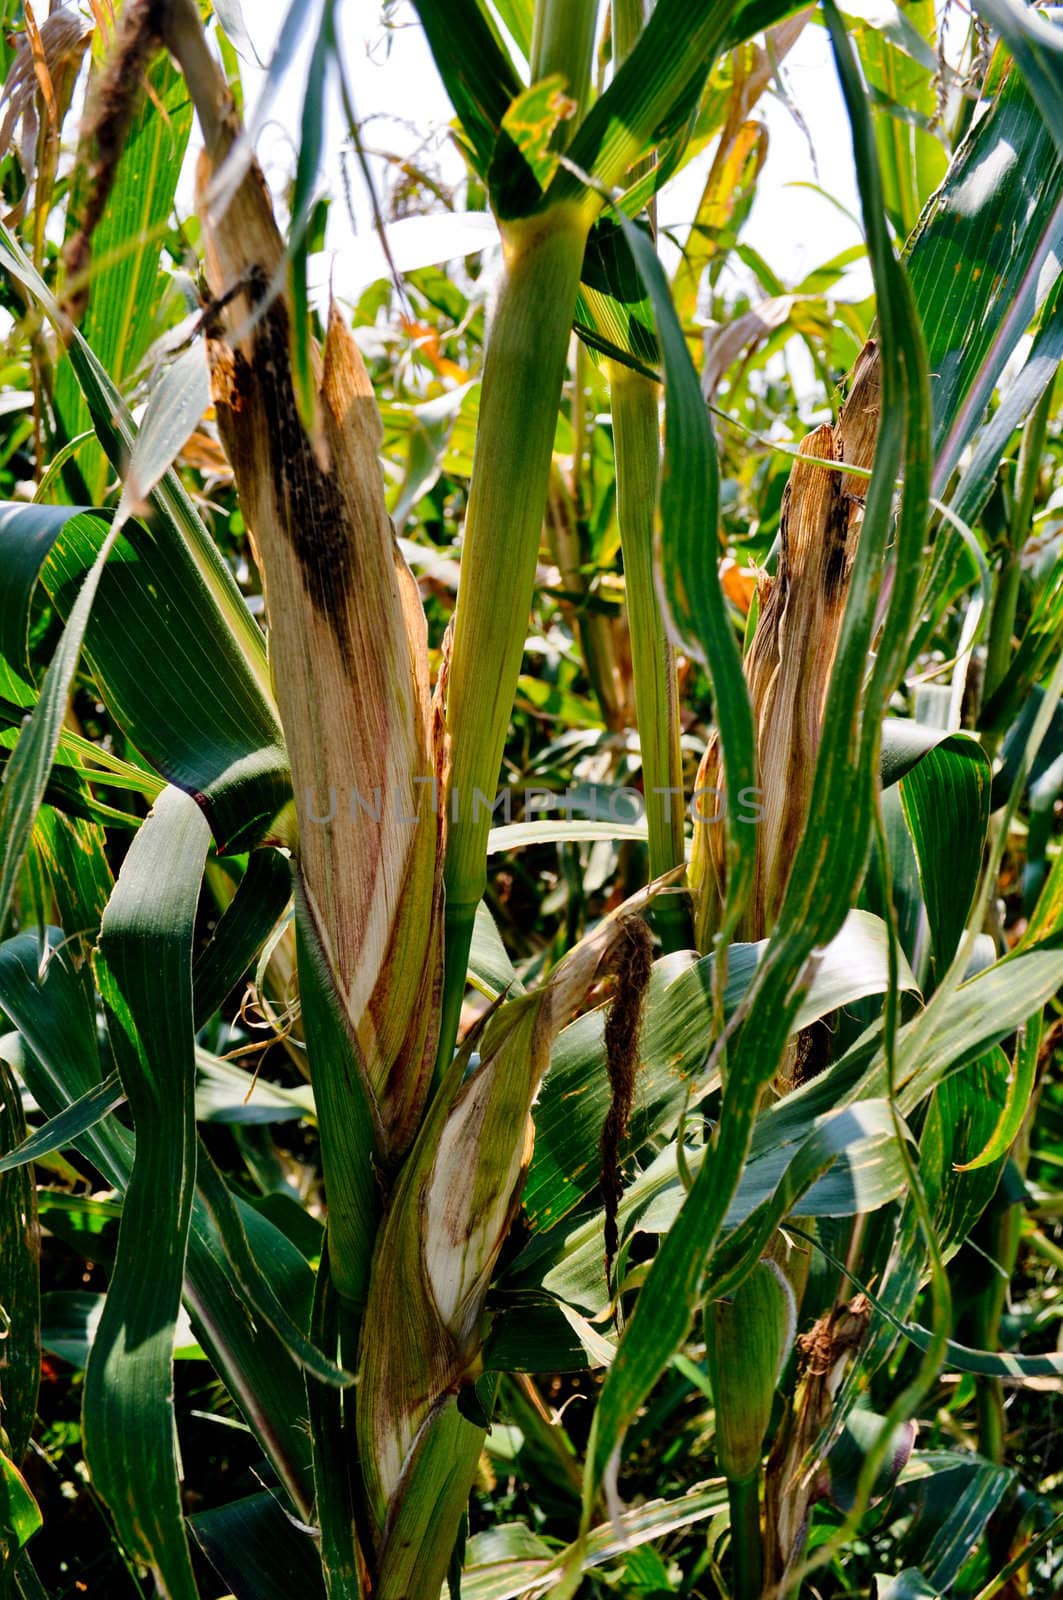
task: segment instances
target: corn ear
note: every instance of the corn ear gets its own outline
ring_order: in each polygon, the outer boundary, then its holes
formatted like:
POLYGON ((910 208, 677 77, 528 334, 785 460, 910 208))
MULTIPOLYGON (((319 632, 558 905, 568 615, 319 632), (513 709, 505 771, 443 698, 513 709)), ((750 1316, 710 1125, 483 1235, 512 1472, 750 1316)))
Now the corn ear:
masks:
POLYGON ((289 307, 276 288, 284 255, 261 174, 253 165, 222 216, 214 219, 206 199, 217 162, 236 135, 227 122, 220 149, 201 158, 198 184, 211 290, 220 298, 242 283, 211 343, 212 382, 218 421, 235 473, 265 586, 273 668, 294 779, 298 874, 308 933, 329 973, 375 1107, 386 1159, 398 1155, 413 1136, 424 1101, 434 1054, 435 999, 441 960, 441 759, 430 695, 426 627, 414 581, 399 553, 386 508, 378 452, 383 432, 372 389, 354 339, 335 308, 330 314, 323 356, 311 352, 323 432, 311 441, 299 417, 288 355, 289 307))
POLYGON ((770 1420, 776 1383, 796 1333, 796 1304, 791 1286, 776 1261, 761 1259, 729 1298, 710 1305, 708 1349, 710 1377, 715 1404, 716 1452, 720 1468, 729 1479, 745 1482, 757 1473, 770 1420))
POLYGON ((479 1377, 484 1303, 491 1275, 517 1208, 534 1141, 530 1110, 548 1062, 552 1040, 627 936, 624 918, 636 902, 629 902, 572 951, 537 992, 498 1004, 475 1041, 466 1041, 451 1065, 404 1167, 378 1241, 363 1328, 363 1365, 357 1400, 357 1428, 369 1506, 374 1521, 381 1571, 389 1566, 388 1540, 408 1494, 424 1495, 417 1464, 434 1430, 443 1430, 467 1471, 467 1494, 483 1437, 483 1425, 462 1415, 460 1427, 452 1411, 461 1396, 461 1409, 475 1417, 474 1384, 479 1377))
MULTIPOLYGON (((762 810, 753 893, 738 937, 752 941, 766 936, 774 926, 786 887, 790 865, 807 819, 827 693, 841 631, 863 512, 866 478, 800 459, 794 464, 782 503, 778 575, 760 580, 758 622, 744 663, 756 725, 759 800, 762 810)), ((699 767, 691 878, 697 905, 696 932, 699 948, 709 949, 726 892, 725 838, 713 815, 723 815, 722 805, 705 803, 704 796, 722 794, 725 784, 718 741, 714 734, 699 767)), ((800 456, 870 470, 878 429, 880 387, 878 347, 870 340, 856 361, 848 397, 835 426, 822 425, 800 443, 800 456)))

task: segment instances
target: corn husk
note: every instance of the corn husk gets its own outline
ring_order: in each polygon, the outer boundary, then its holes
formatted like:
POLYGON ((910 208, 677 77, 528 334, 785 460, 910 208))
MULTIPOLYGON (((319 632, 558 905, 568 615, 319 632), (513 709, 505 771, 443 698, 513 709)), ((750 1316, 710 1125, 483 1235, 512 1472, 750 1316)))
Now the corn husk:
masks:
MULTIPOLYGON (((552 1041, 599 973, 609 968, 626 933, 625 918, 636 904, 630 901, 571 952, 537 992, 502 1002, 489 1016, 478 1038, 466 1042, 451 1067, 404 1168, 378 1242, 363 1329, 364 1364, 357 1399, 357 1429, 368 1498, 382 1545, 416 1476, 416 1461, 434 1427, 457 1428, 447 1406, 471 1394, 479 1374, 484 1302, 493 1270, 516 1211, 534 1142, 530 1110, 548 1062, 552 1041)), ((469 1421, 473 1433, 453 1447, 470 1453, 473 1470, 484 1431, 469 1421)))
MULTIPOLYGON (((777 919, 793 858, 807 819, 828 688, 838 645, 863 513, 866 478, 797 460, 782 500, 778 576, 760 579, 758 621, 745 661, 756 730, 760 820, 754 887, 738 936, 752 941, 767 936, 777 919)), ((822 425, 800 443, 800 456, 871 469, 877 436, 880 393, 878 346, 869 340, 856 362, 847 399, 835 426, 822 425)), ((726 808, 708 798, 698 805, 705 821, 695 821, 691 877, 697 904, 696 930, 699 948, 709 949, 726 892, 725 834, 721 821, 726 808)), ((703 795, 726 788, 719 743, 714 734, 699 767, 696 790, 703 795)))
POLYGON ((309 438, 299 415, 289 361, 289 309, 283 291, 283 251, 264 181, 253 163, 220 216, 214 216, 207 198, 216 167, 236 137, 235 126, 225 125, 212 155, 201 157, 198 185, 211 291, 219 298, 244 285, 219 316, 210 346, 213 394, 222 438, 234 470, 265 588, 272 668, 292 768, 297 822, 295 856, 310 934, 327 968, 372 1100, 386 1159, 398 1156, 414 1136, 433 1065, 441 957, 442 749, 429 686, 426 626, 415 582, 400 555, 386 508, 378 453, 383 431, 368 375, 344 318, 332 308, 323 354, 311 353, 319 413, 319 435, 309 438))

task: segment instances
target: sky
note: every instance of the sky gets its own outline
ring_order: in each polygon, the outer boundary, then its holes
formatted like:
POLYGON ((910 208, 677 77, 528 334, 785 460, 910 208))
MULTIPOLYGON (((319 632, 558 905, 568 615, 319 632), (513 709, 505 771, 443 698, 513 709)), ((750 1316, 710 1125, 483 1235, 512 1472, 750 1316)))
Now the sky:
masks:
MULTIPOLYGON (((801 123, 779 95, 766 95, 754 113, 768 124, 770 141, 768 159, 759 180, 755 204, 741 238, 765 255, 782 279, 791 284, 814 267, 860 241, 855 178, 847 122, 824 29, 810 23, 783 64, 782 75, 790 101, 799 108, 801 123), (815 183, 828 192, 822 196, 803 186, 815 183)), ((445 131, 452 112, 411 5, 397 6, 386 29, 374 0, 339 7, 345 57, 365 146, 428 158, 450 184, 460 182, 463 166, 445 131)), ((347 182, 341 170, 342 124, 337 105, 330 115, 321 183, 336 199, 330 211, 327 260, 316 264, 319 284, 331 280, 343 298, 379 274, 380 250, 374 238, 367 194, 355 165, 347 158, 347 182), (344 198, 350 196, 353 221, 344 198)), ((269 180, 281 191, 293 167, 306 50, 272 101, 258 146, 269 180)), ((696 205, 712 150, 667 185, 659 204, 660 222, 682 233, 696 205)), ((288 0, 256 0, 244 8, 244 24, 261 59, 268 62, 288 0)), ((490 222, 480 219, 462 226, 454 241, 461 254, 492 237, 490 222)), ((859 299, 870 291, 870 274, 862 262, 843 281, 841 297, 859 299)), ((245 60, 245 84, 249 106, 258 100, 264 75, 245 60)), ((443 222, 407 230, 406 246, 416 256, 426 235, 443 222)), ((373 161, 377 184, 381 187, 386 165, 373 161)))

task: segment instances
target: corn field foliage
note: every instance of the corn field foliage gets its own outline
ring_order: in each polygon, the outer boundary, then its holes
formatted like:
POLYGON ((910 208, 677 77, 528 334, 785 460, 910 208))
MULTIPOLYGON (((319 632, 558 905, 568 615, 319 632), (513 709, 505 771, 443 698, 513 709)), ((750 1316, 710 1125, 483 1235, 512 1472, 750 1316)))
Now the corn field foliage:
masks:
POLYGON ((513 1600, 538 1597, 1052 1597, 1063 1582, 1063 833, 1063 23, 1021 0, 794 6, 785 0, 435 0, 376 13, 369 0, 293 0, 264 68, 237 0, 3 0, 0 118, 0 749, 0 1591, 4 1597, 202 1600, 513 1600), (742 239, 768 148, 765 108, 805 32, 828 48, 845 110, 832 134, 853 157, 863 243, 799 276, 742 239), (395 26, 421 28, 452 113, 448 163, 379 151, 353 91, 353 40, 395 26), (329 266, 324 229, 346 199, 324 181, 338 127, 350 183, 374 214, 329 266), (256 154, 265 123, 289 111, 289 181, 267 185, 256 154), (685 169, 693 204, 679 229, 668 183, 685 169), (874 294, 854 301, 845 274, 862 262, 874 294))

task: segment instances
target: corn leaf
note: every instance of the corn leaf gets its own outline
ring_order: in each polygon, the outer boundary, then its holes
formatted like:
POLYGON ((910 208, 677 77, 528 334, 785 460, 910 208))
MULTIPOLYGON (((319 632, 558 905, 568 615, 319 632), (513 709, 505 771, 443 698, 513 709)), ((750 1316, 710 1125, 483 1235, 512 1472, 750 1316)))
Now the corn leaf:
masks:
MULTIPOLYGON (((175 574, 180 573, 180 589, 211 609, 211 631, 246 704, 246 713, 259 736, 255 747, 278 743, 279 736, 263 636, 242 598, 233 577, 173 470, 166 473, 152 492, 153 527, 159 547, 164 546, 175 574)), ((123 399, 89 344, 76 330, 68 346, 69 358, 90 411, 96 432, 115 470, 124 473, 137 432, 123 399)), ((13 276, 65 337, 70 331, 53 294, 23 252, 13 234, 0 222, 0 266, 13 276)))
MULTIPOLYGON (((536 1143, 523 1196, 524 1219, 535 1234, 549 1230, 597 1186, 600 1164, 598 1142, 609 1104, 608 1078, 604 1068, 603 1013, 600 1008, 581 1017, 561 1031, 551 1054, 551 1066, 535 1108, 536 1143)), ((714 1084, 704 1070, 712 1030, 715 958, 714 954, 683 968, 675 957, 656 962, 647 1000, 634 1102, 622 1153, 632 1156, 674 1135, 685 1105, 695 1106, 714 1084)), ((825 1015, 888 987, 888 947, 884 925, 869 913, 852 911, 837 938, 824 950, 808 993, 794 1024, 795 1033, 825 1015)), ((724 1002, 725 1015, 730 1016, 748 990, 768 943, 730 946, 724 1002)), ((903 966, 898 978, 902 989, 915 990, 915 978, 903 966)), ((510 1270, 519 1273, 521 1257, 510 1270)))
MULTIPOLYGON (((39 1328, 40 1318, 39 1252, 40 1248, 35 1186, 32 1173, 9 1160, 12 1148, 17 1150, 26 1133, 19 1088, 7 1063, 0 1058, 0 1149, 5 1153, 0 1168, 0 1250, 4 1264, 3 1310, 4 1328, 4 1358, 0 1376, 0 1437, 14 1464, 20 1464, 27 1450, 35 1418, 40 1370, 39 1328)), ((1 1513, 0 1526, 10 1526, 1 1513)), ((4 1552, 0 1551, 0 1569, 2 1573, 4 1552)))
POLYGON ((20 706, 30 706, 35 698, 34 677, 29 655, 29 630, 32 598, 43 567, 61 531, 72 518, 83 514, 74 507, 10 504, 0 506, 0 567, 4 579, 0 595, 0 689, 6 699, 20 706))
POLYGON ((195 1513, 188 1520, 193 1536, 236 1600, 288 1600, 295 1593, 309 1600, 326 1600, 318 1556, 308 1531, 300 1531, 272 1493, 261 1492, 216 1508, 195 1513))
POLYGON ((52 767, 89 618, 104 566, 117 538, 116 528, 101 541, 98 553, 74 600, 57 650, 46 672, 38 701, 5 768, 3 786, 0 790, 0 918, 5 917, 52 767))
MULTIPOLYGON (((304 1418, 306 1399, 302 1374, 272 1330, 256 1322, 242 1300, 232 1295, 232 1274, 224 1246, 201 1200, 193 1199, 185 1291, 197 1338, 256 1434, 295 1506, 305 1515, 310 1509, 310 1451, 304 1418)), ((0 944, 0 1004, 25 1042, 20 1074, 47 1116, 56 1116, 102 1080, 93 995, 76 973, 59 929, 46 931, 43 966, 35 934, 21 934, 0 944)), ((294 1312, 302 1302, 308 1315, 312 1284, 308 1266, 293 1245, 259 1212, 241 1204, 240 1215, 254 1251, 277 1292, 294 1312)), ((120 1192, 126 1190, 133 1161, 133 1139, 123 1126, 107 1118, 81 1135, 77 1146, 120 1192)))
POLYGON ((937 745, 900 780, 899 793, 914 845, 929 922, 937 973, 944 975, 960 943, 975 894, 989 820, 993 776, 987 755, 975 740, 956 736, 937 745))
POLYGON ((263 848, 252 852, 235 893, 220 918, 208 944, 197 953, 193 969, 196 1026, 201 1026, 220 1006, 252 965, 291 900, 291 865, 279 851, 263 848))
POLYGON ((1063 163, 1043 114, 1018 72, 1012 69, 1000 94, 971 130, 953 159, 944 183, 930 201, 908 248, 908 265, 925 332, 934 406, 935 494, 941 495, 966 446, 977 429, 1005 364, 1059 274, 1058 261, 1063 252, 1063 163))
POLYGON ((519 1600, 547 1594, 560 1582, 569 1561, 578 1560, 581 1571, 590 1571, 640 1546, 717 1515, 727 1503, 723 1480, 695 1486, 670 1500, 655 1500, 624 1510, 592 1531, 584 1546, 572 1546, 555 1553, 544 1542, 520 1524, 506 1525, 470 1539, 462 1579, 461 1600, 519 1600))
MULTIPOLYGON (((161 55, 146 73, 153 93, 142 96, 124 145, 105 213, 94 233, 90 301, 80 331, 119 391, 134 375, 156 331, 154 322, 162 237, 170 222, 178 179, 191 128, 192 109, 186 85, 169 59, 161 55)), ((57 373, 55 401, 68 439, 91 427, 91 412, 70 362, 62 362, 57 373)), ((102 451, 96 446, 78 458, 94 502, 101 500, 106 486, 108 463, 102 451)), ((84 168, 75 168, 74 216, 79 213, 79 174, 84 168)))
MULTIPOLYGON (((907 279, 894 258, 886 227, 868 114, 841 26, 828 9, 836 58, 849 113, 880 316, 883 394, 878 448, 836 661, 824 713, 824 726, 831 730, 820 749, 806 831, 796 853, 778 926, 751 993, 751 1011, 731 1052, 723 1103, 709 1154, 695 1180, 678 1223, 665 1238, 652 1265, 603 1388, 595 1418, 585 1484, 585 1517, 608 1464, 639 1404, 684 1337, 699 1296, 704 1267, 735 1191, 752 1133, 758 1088, 775 1069, 802 989, 800 975, 814 947, 834 935, 864 863, 871 822, 870 778, 877 765, 878 723, 890 688, 901 668, 914 613, 925 526, 929 460, 925 360, 907 279), (870 687, 863 688, 883 554, 891 530, 893 487, 902 459, 907 470, 895 545, 896 570, 890 608, 870 687), (835 821, 844 810, 848 826, 838 829, 835 821)), ((726 722, 722 729, 731 789, 737 779, 726 750, 726 722)))
POLYGON ((720 585, 716 539, 704 537, 704 528, 715 529, 719 513, 719 466, 711 426, 684 335, 672 304, 667 280, 652 246, 631 222, 620 221, 653 305, 665 364, 665 448, 660 487, 660 557, 666 609, 680 642, 706 665, 712 678, 720 740, 729 779, 727 787, 728 932, 736 927, 752 885, 756 831, 746 816, 741 796, 755 789, 754 730, 748 691, 720 585))
POLYGON ((1063 297, 1058 281, 1044 309, 1032 347, 1017 377, 1007 386, 991 419, 975 440, 970 460, 963 469, 950 501, 950 509, 962 521, 972 523, 981 511, 989 495, 1001 461, 1011 437, 1038 403, 1063 361, 1063 297))
POLYGON ((183 1525, 174 1438, 172 1371, 174 1332, 180 1305, 196 1166, 191 969, 193 924, 209 836, 207 825, 195 803, 175 789, 163 793, 131 846, 103 919, 96 968, 119 1071, 135 1122, 136 1140, 114 1269, 86 1373, 84 1412, 85 1449, 94 1483, 111 1510, 127 1548, 150 1564, 171 1600, 194 1600, 196 1590, 183 1525))
POLYGON ((343 1387, 356 1381, 354 1375, 343 1370, 319 1350, 279 1296, 269 1273, 253 1251, 234 1197, 205 1149, 200 1148, 198 1160, 198 1185, 201 1198, 221 1240, 234 1277, 254 1310, 278 1335, 304 1370, 318 1381, 343 1387))
MULTIPOLYGON (((106 705, 139 747, 171 783, 202 797, 220 848, 232 853, 284 828, 277 820, 291 799, 290 777, 280 733, 253 686, 232 660, 232 641, 208 595, 191 578, 184 552, 137 521, 128 522, 118 533, 114 559, 101 582, 85 637, 86 657, 106 705)), ((85 517, 69 522, 50 559, 44 580, 61 615, 69 615, 81 572, 91 563, 107 534, 99 519, 85 517)))
POLYGON ((1020 69, 1029 89, 1053 135, 1059 153, 1063 157, 1063 32, 1058 23, 1012 0, 980 0, 977 9, 999 32, 1020 69))
POLYGON ((0 1577, 7 1588, 16 1568, 17 1554, 40 1528, 43 1520, 38 1505, 23 1476, 5 1451, 0 1450, 0 1577))
POLYGON ((84 1134, 125 1101, 126 1095, 117 1073, 113 1073, 57 1115, 48 1119, 43 1126, 22 1139, 0 1159, 0 1174, 15 1170, 54 1152, 71 1146, 84 1134))
POLYGON ((505 114, 512 100, 519 94, 521 86, 511 62, 506 57, 495 34, 475 0, 416 0, 416 8, 441 77, 471 147, 479 172, 486 175, 505 114))

